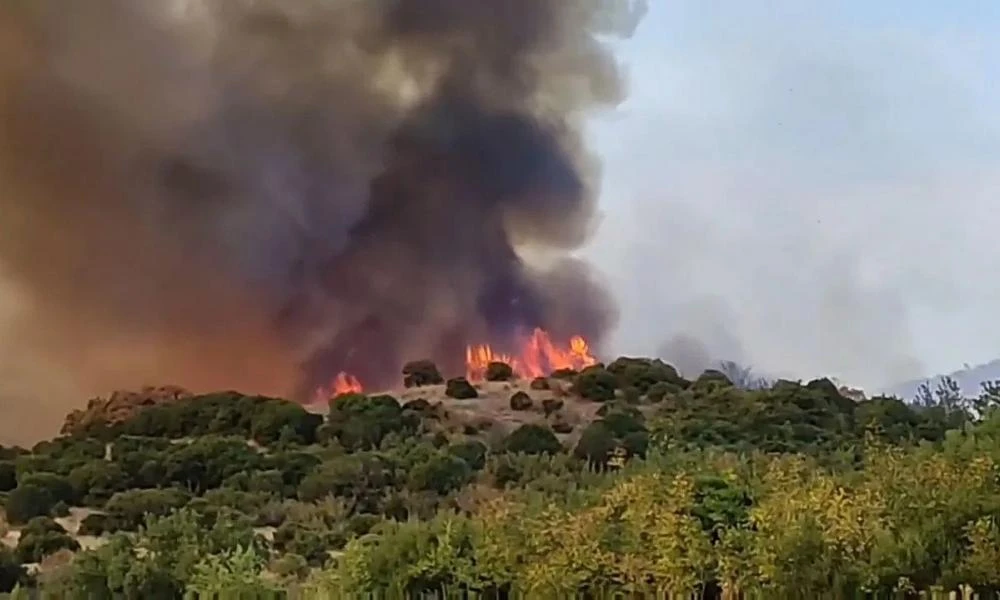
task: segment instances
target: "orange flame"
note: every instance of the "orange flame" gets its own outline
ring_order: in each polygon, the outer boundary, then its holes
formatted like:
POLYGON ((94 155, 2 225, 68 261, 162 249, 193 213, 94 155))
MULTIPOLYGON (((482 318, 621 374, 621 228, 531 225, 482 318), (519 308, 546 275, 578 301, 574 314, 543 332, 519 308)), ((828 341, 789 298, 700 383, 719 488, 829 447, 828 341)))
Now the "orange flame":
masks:
POLYGON ((468 346, 466 353, 466 366, 467 378, 471 380, 484 380, 489 362, 503 362, 509 364, 517 376, 524 378, 543 377, 556 370, 565 369, 579 370, 597 363, 597 359, 592 355, 588 344, 582 336, 575 336, 570 339, 567 347, 560 347, 555 344, 548 333, 541 329, 535 329, 516 356, 496 352, 487 344, 468 346))
POLYGON ((357 378, 345 372, 340 372, 331 385, 332 393, 334 397, 344 394, 355 393, 361 393, 363 390, 363 386, 357 378))

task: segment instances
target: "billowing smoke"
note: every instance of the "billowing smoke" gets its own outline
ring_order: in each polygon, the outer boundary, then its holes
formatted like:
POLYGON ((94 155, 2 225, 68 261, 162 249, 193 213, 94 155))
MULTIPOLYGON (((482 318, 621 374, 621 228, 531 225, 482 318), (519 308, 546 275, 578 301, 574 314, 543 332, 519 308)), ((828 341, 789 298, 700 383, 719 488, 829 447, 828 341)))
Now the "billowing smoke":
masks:
POLYGON ((263 392, 304 394, 343 368, 375 383, 397 377, 401 360, 423 356, 461 358, 463 344, 481 339, 501 344, 538 325, 560 338, 576 332, 598 340, 616 320, 613 305, 586 265, 570 257, 594 229, 598 167, 582 144, 581 121, 590 111, 620 103, 624 92, 616 63, 603 44, 605 36, 631 33, 645 7, 625 0, 215 0, 167 2, 37 0, 0 7, 0 261, 11 293, 22 299, 7 338, 17 341, 18 357, 38 356, 87 390, 162 381, 202 388, 233 387, 263 392), (542 267, 525 262, 525 252, 557 257, 542 267))

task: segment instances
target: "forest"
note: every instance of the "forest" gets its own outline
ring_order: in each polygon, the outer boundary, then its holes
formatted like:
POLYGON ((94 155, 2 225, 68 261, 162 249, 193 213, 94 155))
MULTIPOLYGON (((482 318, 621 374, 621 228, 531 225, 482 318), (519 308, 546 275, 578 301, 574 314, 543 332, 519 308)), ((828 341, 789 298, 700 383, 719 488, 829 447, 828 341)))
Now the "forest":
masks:
POLYGON ((405 369, 407 397, 353 393, 333 397, 324 415, 284 400, 227 392, 193 396, 141 408, 122 420, 91 419, 29 449, 0 448, 0 490, 5 514, 0 526, 0 590, 12 598, 121 599, 226 598, 697 598, 724 599, 997 597, 1000 589, 1000 386, 986 383, 977 397, 967 398, 948 380, 912 399, 851 397, 826 378, 807 382, 757 380, 738 369, 709 370, 691 381, 658 359, 621 358, 610 363, 518 382, 504 364, 491 364, 484 381, 444 380, 427 360, 405 369), (483 390, 489 387, 504 395, 505 413, 485 409, 483 390))

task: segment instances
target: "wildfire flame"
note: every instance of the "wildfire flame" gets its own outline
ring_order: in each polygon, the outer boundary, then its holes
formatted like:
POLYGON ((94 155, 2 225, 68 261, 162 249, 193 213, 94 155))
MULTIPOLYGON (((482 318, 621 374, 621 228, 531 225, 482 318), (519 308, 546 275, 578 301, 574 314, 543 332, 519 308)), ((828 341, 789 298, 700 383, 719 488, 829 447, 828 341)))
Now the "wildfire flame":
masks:
MULTIPOLYGON (((466 374, 468 379, 473 381, 485 379, 488 366, 493 362, 502 362, 510 365, 516 376, 523 378, 543 377, 556 370, 567 369, 581 370, 597 363, 597 359, 593 356, 586 340, 580 336, 571 337, 567 346, 560 346, 553 342, 549 334, 541 329, 535 329, 516 355, 497 352, 488 344, 472 345, 466 348, 466 374)), ((326 389, 319 390, 317 395, 328 398, 350 393, 363 393, 363 386, 357 378, 347 372, 340 372, 326 389)))
POLYGON ((592 355, 588 344, 582 336, 575 336, 571 338, 567 347, 560 347, 553 342, 549 334, 541 329, 535 329, 516 356, 495 352, 489 344, 469 346, 466 352, 466 364, 467 378, 471 380, 481 380, 485 378, 487 368, 490 362, 503 362, 509 364, 517 376, 524 378, 531 378, 544 376, 556 370, 565 369, 579 370, 597 363, 597 359, 592 355))
POLYGON ((364 390, 361 382, 355 377, 345 372, 340 372, 331 385, 332 396, 336 396, 351 393, 360 393, 364 390))

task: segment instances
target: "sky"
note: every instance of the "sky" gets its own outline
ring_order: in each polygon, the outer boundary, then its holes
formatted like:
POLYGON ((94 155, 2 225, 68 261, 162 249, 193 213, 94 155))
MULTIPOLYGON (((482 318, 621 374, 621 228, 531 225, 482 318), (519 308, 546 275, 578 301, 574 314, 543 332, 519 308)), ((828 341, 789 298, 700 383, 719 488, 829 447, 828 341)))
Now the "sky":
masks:
POLYGON ((602 224, 585 252, 612 286, 621 304, 621 319, 610 346, 622 353, 675 355, 681 363, 694 346, 706 357, 734 359, 769 374, 802 377, 823 374, 869 389, 1000 357, 1000 320, 994 317, 999 302, 1000 224, 1000 2, 836 1, 655 0, 633 38, 615 45, 630 81, 631 97, 617 109, 596 117, 589 128, 594 148, 603 161, 602 224))

